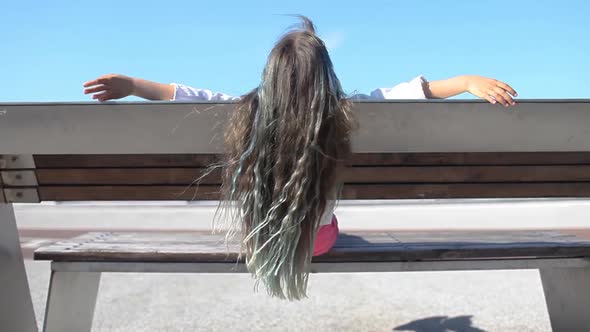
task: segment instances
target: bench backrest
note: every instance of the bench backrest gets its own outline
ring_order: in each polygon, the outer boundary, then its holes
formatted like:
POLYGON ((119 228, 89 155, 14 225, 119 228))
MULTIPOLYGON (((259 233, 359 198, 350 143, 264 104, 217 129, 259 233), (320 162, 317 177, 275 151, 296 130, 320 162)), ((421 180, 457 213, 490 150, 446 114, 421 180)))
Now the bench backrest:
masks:
MULTIPOLYGON (((590 131, 587 126, 590 121, 590 101, 524 101, 514 109, 506 110, 480 102, 397 102, 356 104, 361 127, 353 142, 354 154, 344 174, 343 199, 492 198, 529 197, 590 197, 590 131)), ((98 200, 214 200, 219 198, 220 172, 214 172, 201 180, 197 188, 195 181, 209 165, 220 159, 222 128, 232 104, 217 104, 138 103, 132 104, 22 104, 0 105, 0 202, 20 202, 98 200)))

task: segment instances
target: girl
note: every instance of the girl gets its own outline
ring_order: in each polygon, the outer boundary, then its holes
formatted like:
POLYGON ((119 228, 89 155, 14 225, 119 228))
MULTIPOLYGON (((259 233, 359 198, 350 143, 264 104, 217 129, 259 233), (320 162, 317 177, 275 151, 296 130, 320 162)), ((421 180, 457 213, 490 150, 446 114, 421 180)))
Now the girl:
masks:
POLYGON ((152 100, 203 101, 238 100, 225 136, 227 160, 224 164, 222 194, 224 202, 237 202, 237 207, 231 217, 233 229, 239 229, 245 251, 247 268, 257 280, 262 281, 271 295, 291 299, 299 299, 305 296, 312 257, 327 252, 335 243, 338 233, 337 221, 333 213, 335 199, 338 195, 338 170, 350 152, 350 135, 355 126, 355 119, 351 110, 351 99, 445 98, 465 92, 507 106, 515 104, 512 98, 517 93, 505 83, 479 76, 460 76, 446 80, 429 82, 421 76, 391 88, 376 89, 369 95, 355 95, 349 98, 344 94, 323 41, 316 36, 314 26, 309 19, 302 17, 302 27, 286 33, 272 49, 263 72, 260 85, 240 98, 177 84, 164 84, 118 75, 106 75, 84 84, 86 94, 93 94, 93 99, 104 101, 133 95, 152 100))

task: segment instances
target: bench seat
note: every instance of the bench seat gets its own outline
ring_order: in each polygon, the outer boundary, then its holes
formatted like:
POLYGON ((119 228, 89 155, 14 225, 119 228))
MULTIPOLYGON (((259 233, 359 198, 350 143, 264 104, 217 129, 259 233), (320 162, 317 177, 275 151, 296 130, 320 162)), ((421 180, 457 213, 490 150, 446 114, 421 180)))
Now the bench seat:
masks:
MULTIPOLYGON (((327 254, 314 258, 311 273, 344 272, 349 273, 366 272, 431 271, 460 270, 539 269, 552 325, 555 331, 590 331, 590 321, 585 311, 590 302, 590 230, 560 230, 518 231, 406 231, 400 232, 382 231, 342 233, 333 249, 327 254)), ((236 243, 225 244, 223 236, 200 232, 93 232, 36 249, 34 256, 35 260, 50 260, 52 270, 44 331, 90 331, 102 272, 206 273, 247 273, 244 264, 235 264, 238 256, 236 243)))
MULTIPOLYGON (((510 231, 412 231, 394 232, 382 231, 342 233, 334 247, 328 254, 313 258, 315 263, 330 262, 336 263, 359 262, 402 262, 425 261, 474 260, 495 260, 569 258, 590 257, 590 231, 510 231)), ((59 242, 37 249, 34 254, 35 260, 51 260, 57 262, 134 262, 207 263, 235 263, 238 257, 238 247, 236 243, 225 244, 223 235, 213 234, 206 232, 91 232, 68 240, 59 242)))

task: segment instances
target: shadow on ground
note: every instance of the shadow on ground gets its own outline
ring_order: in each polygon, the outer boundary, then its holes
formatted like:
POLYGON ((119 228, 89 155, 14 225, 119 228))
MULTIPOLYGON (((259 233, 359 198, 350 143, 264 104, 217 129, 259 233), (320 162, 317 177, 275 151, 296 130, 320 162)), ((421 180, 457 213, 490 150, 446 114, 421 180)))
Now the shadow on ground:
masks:
POLYGON ((484 330, 476 327, 472 325, 472 316, 459 316, 452 318, 445 316, 435 316, 432 317, 416 320, 406 324, 395 327, 392 331, 404 331, 427 332, 487 332, 484 330))

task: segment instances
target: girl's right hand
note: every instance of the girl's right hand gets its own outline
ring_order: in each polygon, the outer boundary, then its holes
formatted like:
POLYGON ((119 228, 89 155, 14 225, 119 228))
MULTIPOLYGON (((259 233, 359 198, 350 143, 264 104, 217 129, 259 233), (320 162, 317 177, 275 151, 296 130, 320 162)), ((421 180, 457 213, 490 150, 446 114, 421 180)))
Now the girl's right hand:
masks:
POLYGON ((109 74, 87 82, 82 85, 87 89, 84 89, 84 94, 93 94, 91 99, 96 99, 101 102, 109 100, 124 98, 133 94, 135 88, 134 79, 130 77, 118 74, 109 74))

